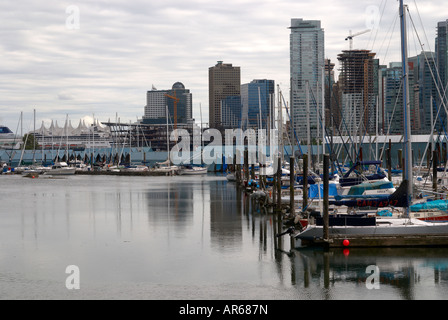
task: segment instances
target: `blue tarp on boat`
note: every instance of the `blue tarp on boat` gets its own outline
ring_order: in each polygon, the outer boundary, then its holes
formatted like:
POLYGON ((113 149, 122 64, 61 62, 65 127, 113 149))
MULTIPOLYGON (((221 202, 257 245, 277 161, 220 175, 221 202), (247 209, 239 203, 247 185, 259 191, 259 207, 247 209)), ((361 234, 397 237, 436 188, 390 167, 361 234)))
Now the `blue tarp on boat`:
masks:
POLYGON ((410 206, 410 210, 414 212, 417 212, 421 210, 434 209, 438 209, 444 211, 448 210, 448 200, 432 200, 434 201, 429 201, 422 203, 417 203, 410 206))
MULTIPOLYGON (((319 188, 317 187, 320 187, 320 198, 323 198, 323 184, 311 184, 313 185, 309 185, 309 198, 319 198, 319 188)), ((337 191, 336 184, 329 184, 329 196, 335 196, 337 195, 337 191)))

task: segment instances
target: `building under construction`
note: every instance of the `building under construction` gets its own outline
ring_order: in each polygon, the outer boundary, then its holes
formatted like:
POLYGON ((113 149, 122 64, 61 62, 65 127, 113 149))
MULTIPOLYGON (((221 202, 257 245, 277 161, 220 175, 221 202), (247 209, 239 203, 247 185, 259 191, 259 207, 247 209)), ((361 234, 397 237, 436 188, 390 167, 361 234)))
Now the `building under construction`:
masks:
POLYGON ((342 104, 343 116, 346 122, 349 118, 351 123, 357 127, 348 128, 344 128, 347 134, 356 134, 363 135, 366 133, 375 133, 376 125, 376 98, 378 94, 378 85, 377 72, 379 64, 379 60, 374 58, 376 54, 368 50, 346 50, 337 56, 341 66, 339 79, 342 92, 342 104))

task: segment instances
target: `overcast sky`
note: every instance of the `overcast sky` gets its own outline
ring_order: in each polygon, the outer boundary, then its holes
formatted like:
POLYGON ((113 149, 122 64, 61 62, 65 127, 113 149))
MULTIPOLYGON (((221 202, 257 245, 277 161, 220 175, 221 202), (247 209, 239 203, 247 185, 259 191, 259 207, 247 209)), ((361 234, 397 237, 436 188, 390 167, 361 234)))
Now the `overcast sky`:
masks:
MULTIPOLYGON (((115 121, 117 114, 122 122, 135 121, 143 116, 147 90, 151 90, 153 85, 159 90, 168 89, 179 80, 193 95, 193 115, 199 123, 201 105, 203 122, 208 122, 208 69, 219 60, 241 67, 241 83, 247 83, 254 79, 272 79, 279 85, 286 99, 289 94, 289 27, 291 18, 302 18, 308 20, 320 20, 325 32, 325 56, 337 64, 337 54, 350 47, 345 38, 351 29, 353 33, 371 29, 371 31, 354 38, 354 49, 368 49, 376 52, 381 64, 400 60, 398 6, 397 0, 369 1, 342 0, 338 1, 320 0, 310 1, 288 0, 179 0, 37 1, 4 1, 0 1, 0 57, 0 121, 17 133, 20 111, 24 113, 24 132, 33 129, 33 109, 36 109, 37 127, 44 121, 48 124, 54 119, 62 126, 67 115, 75 127, 81 118, 89 119, 93 116, 101 121, 115 121)), ((434 51, 434 41, 437 22, 448 19, 446 0, 418 1, 408 1, 411 16, 425 49, 434 51)), ((416 33, 409 31, 409 57, 418 54, 421 49, 416 33)))

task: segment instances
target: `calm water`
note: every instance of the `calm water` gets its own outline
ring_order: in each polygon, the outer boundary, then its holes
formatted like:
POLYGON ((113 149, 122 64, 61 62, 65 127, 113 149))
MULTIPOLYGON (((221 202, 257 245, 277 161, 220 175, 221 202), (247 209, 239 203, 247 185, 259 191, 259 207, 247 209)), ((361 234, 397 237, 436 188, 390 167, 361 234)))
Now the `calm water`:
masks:
POLYGON ((1 188, 0 225, 0 299, 255 299, 448 299, 448 249, 374 250, 359 249, 347 251, 291 250, 289 239, 284 237, 283 243, 277 244, 275 216, 251 208, 250 201, 222 176, 209 175, 204 177, 157 177, 73 176, 62 178, 43 178, 33 179, 2 175, 0 179, 1 188), (66 280, 74 274, 65 269, 72 264, 79 268, 79 289, 67 290, 66 280), (377 266, 379 273, 376 281, 380 289, 368 289, 368 266, 377 266))

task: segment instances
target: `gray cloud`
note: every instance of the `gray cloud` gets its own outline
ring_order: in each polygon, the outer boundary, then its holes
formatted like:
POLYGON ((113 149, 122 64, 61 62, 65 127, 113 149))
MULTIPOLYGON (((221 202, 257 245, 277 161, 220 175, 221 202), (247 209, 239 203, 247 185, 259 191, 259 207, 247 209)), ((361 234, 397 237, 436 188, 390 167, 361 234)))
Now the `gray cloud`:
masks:
MULTIPOLYGON (((384 13, 379 29, 354 39, 355 47, 370 49, 378 53, 382 64, 399 59, 398 23, 391 42, 389 31, 398 12, 397 1, 332 1, 318 0, 311 3, 293 0, 275 1, 230 0, 225 2, 202 0, 177 1, 173 0, 153 1, 136 0, 132 1, 61 1, 39 2, 27 0, 0 3, 0 18, 2 22, 0 33, 0 53, 5 63, 0 65, 0 91, 3 122, 15 127, 20 111, 24 111, 25 116, 32 117, 33 107, 43 116, 64 121, 68 110, 73 121, 93 113, 102 120, 115 117, 116 113, 127 121, 142 117, 146 91, 154 84, 158 89, 170 88, 175 81, 182 81, 193 93, 194 115, 199 121, 199 104, 201 104, 204 121, 208 121, 208 68, 221 60, 241 67, 242 84, 257 78, 275 79, 287 98, 289 89, 289 26, 291 18, 318 19, 325 30, 326 56, 336 62, 337 53, 349 47, 345 39, 350 29, 354 32, 365 30, 369 15, 367 9, 373 7, 384 13), (69 16, 65 9, 72 4, 79 8, 79 29, 70 29, 65 25, 69 16)), ((437 22, 448 18, 440 9, 445 4, 440 0, 418 1, 420 18, 412 2, 410 9, 419 30, 421 17, 428 38, 424 47, 434 49, 435 26, 437 22)), ((416 38, 410 32, 410 41, 416 38)))

